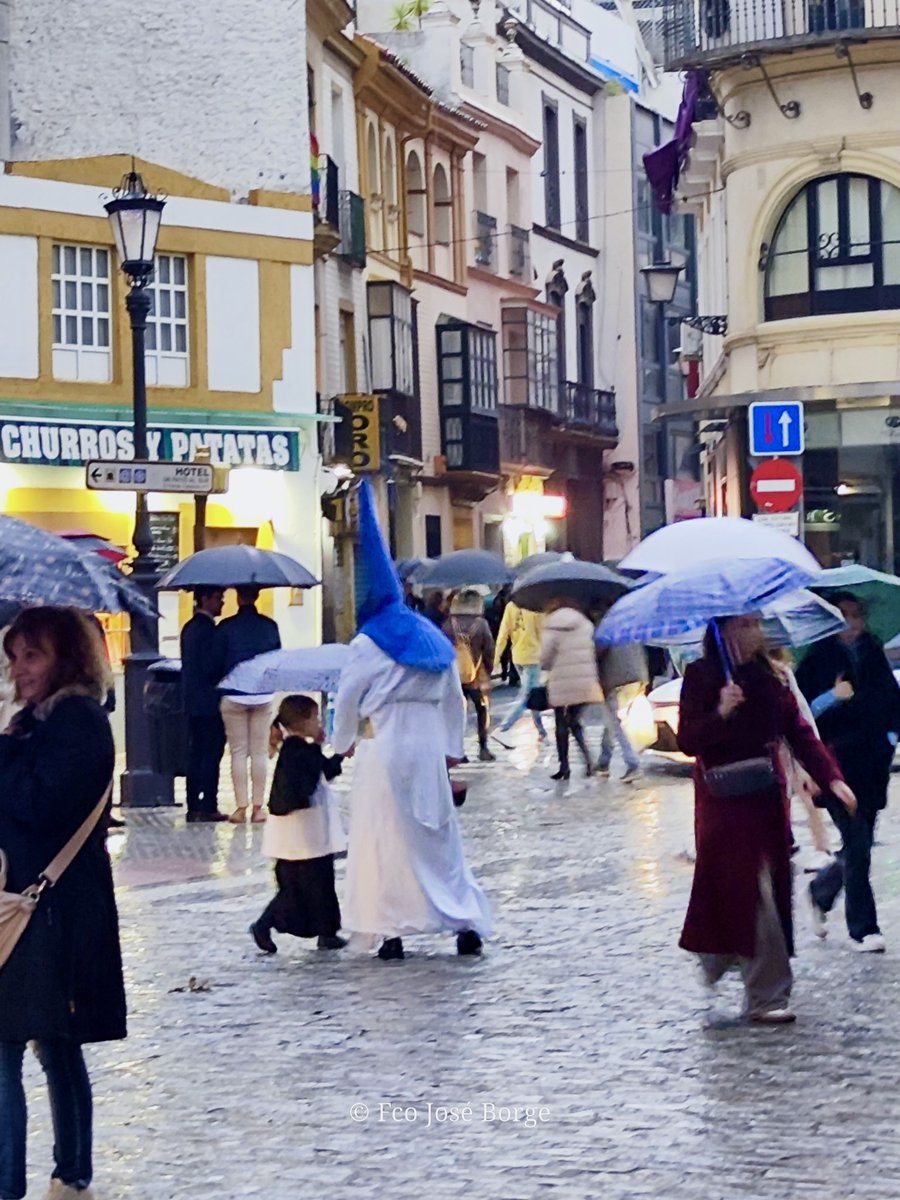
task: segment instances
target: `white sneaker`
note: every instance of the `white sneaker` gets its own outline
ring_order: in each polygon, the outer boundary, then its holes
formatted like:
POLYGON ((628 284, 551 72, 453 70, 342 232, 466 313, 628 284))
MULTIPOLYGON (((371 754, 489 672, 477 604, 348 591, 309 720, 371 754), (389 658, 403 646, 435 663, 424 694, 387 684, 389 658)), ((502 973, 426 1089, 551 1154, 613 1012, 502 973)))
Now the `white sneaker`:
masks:
POLYGON ((780 1008, 778 1009, 768 1010, 750 1013, 747 1018, 754 1023, 775 1025, 791 1023, 796 1020, 795 1014, 790 1010, 786 1008, 780 1008))
POLYGON ((852 946, 857 952, 864 953, 884 953, 886 949, 886 944, 883 936, 880 933, 867 935, 862 940, 852 940, 852 946))
POLYGON ((83 1200, 97 1200, 96 1194, 91 1187, 80 1190, 57 1179, 53 1179, 45 1200, 75 1200, 79 1198, 83 1200))
POLYGON ((826 921, 827 915, 823 909, 818 905, 813 896, 811 891, 807 890, 809 900, 812 923, 812 928, 815 936, 820 939, 826 938, 827 934, 827 930, 826 921))

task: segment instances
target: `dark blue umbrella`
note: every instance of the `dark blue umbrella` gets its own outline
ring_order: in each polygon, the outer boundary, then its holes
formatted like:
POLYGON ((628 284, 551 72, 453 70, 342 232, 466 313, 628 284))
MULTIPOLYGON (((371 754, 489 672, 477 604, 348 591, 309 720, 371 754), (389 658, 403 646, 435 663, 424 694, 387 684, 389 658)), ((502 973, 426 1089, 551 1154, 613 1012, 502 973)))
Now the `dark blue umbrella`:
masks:
POLYGON ((414 582, 424 588, 455 589, 479 585, 492 587, 512 582, 514 575, 499 556, 488 551, 477 549, 454 551, 441 556, 428 567, 416 573, 414 582))
POLYGON ((180 562, 164 575, 157 586, 162 590, 188 590, 199 587, 224 587, 240 586, 312 588, 320 583, 305 567, 287 555, 240 544, 236 544, 199 551, 180 562))
POLYGON ((87 612, 127 612, 154 615, 155 610, 138 589, 112 565, 94 554, 86 554, 60 537, 13 517, 0 516, 0 601, 14 602, 21 606, 45 604, 74 607, 87 612))

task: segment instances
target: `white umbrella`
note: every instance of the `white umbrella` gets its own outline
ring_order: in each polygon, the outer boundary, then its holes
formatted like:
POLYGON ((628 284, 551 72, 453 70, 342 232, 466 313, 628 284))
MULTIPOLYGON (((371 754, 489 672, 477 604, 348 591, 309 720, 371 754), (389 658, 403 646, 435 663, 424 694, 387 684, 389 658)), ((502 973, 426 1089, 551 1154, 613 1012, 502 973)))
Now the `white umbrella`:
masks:
POLYGON ((349 645, 334 643, 316 647, 273 651, 258 655, 239 664, 220 682, 220 687, 245 694, 264 694, 276 692, 333 692, 337 690, 341 672, 349 654, 349 645))
POLYGON ((634 570, 657 574, 666 574, 712 560, 745 559, 777 559, 818 573, 822 568, 813 556, 798 540, 768 526, 742 518, 726 517, 688 519, 668 525, 652 533, 618 564, 619 569, 634 570))

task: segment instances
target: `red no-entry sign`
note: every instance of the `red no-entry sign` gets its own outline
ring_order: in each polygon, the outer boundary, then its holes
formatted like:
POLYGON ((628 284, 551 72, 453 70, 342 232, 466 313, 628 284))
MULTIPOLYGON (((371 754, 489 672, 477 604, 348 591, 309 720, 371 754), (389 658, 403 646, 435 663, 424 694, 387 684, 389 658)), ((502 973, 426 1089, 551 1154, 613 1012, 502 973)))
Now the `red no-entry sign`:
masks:
POLYGON ((803 481, 801 473, 791 462, 784 459, 774 458, 765 461, 754 470, 750 483, 751 495, 758 508, 763 512, 787 512, 794 508, 800 499, 803 491, 803 481))

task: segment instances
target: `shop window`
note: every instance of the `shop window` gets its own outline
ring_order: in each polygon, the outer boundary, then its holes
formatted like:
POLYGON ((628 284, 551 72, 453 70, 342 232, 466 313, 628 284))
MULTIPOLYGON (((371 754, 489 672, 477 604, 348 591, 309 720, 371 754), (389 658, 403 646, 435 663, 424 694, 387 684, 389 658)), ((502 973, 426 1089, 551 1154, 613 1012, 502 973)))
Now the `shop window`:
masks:
POLYGON ((112 377, 111 343, 110 250, 100 247, 54 244, 52 250, 52 358, 54 379, 90 382, 109 382, 112 377))
POLYGON ((151 307, 147 322, 145 346, 147 381, 149 385, 186 387, 190 384, 188 341, 188 267, 186 258, 178 255, 161 254, 156 257, 154 278, 150 287, 151 307))
POLYGON ((509 307, 504 309, 502 318, 505 392, 506 403, 544 409, 555 413, 559 411, 558 342, 556 319, 551 315, 524 307, 509 307))
POLYGON ((765 252, 765 319, 770 320, 833 313, 900 309, 900 190, 883 181, 863 175, 839 174, 811 181, 795 196, 780 219, 771 246, 765 252))

